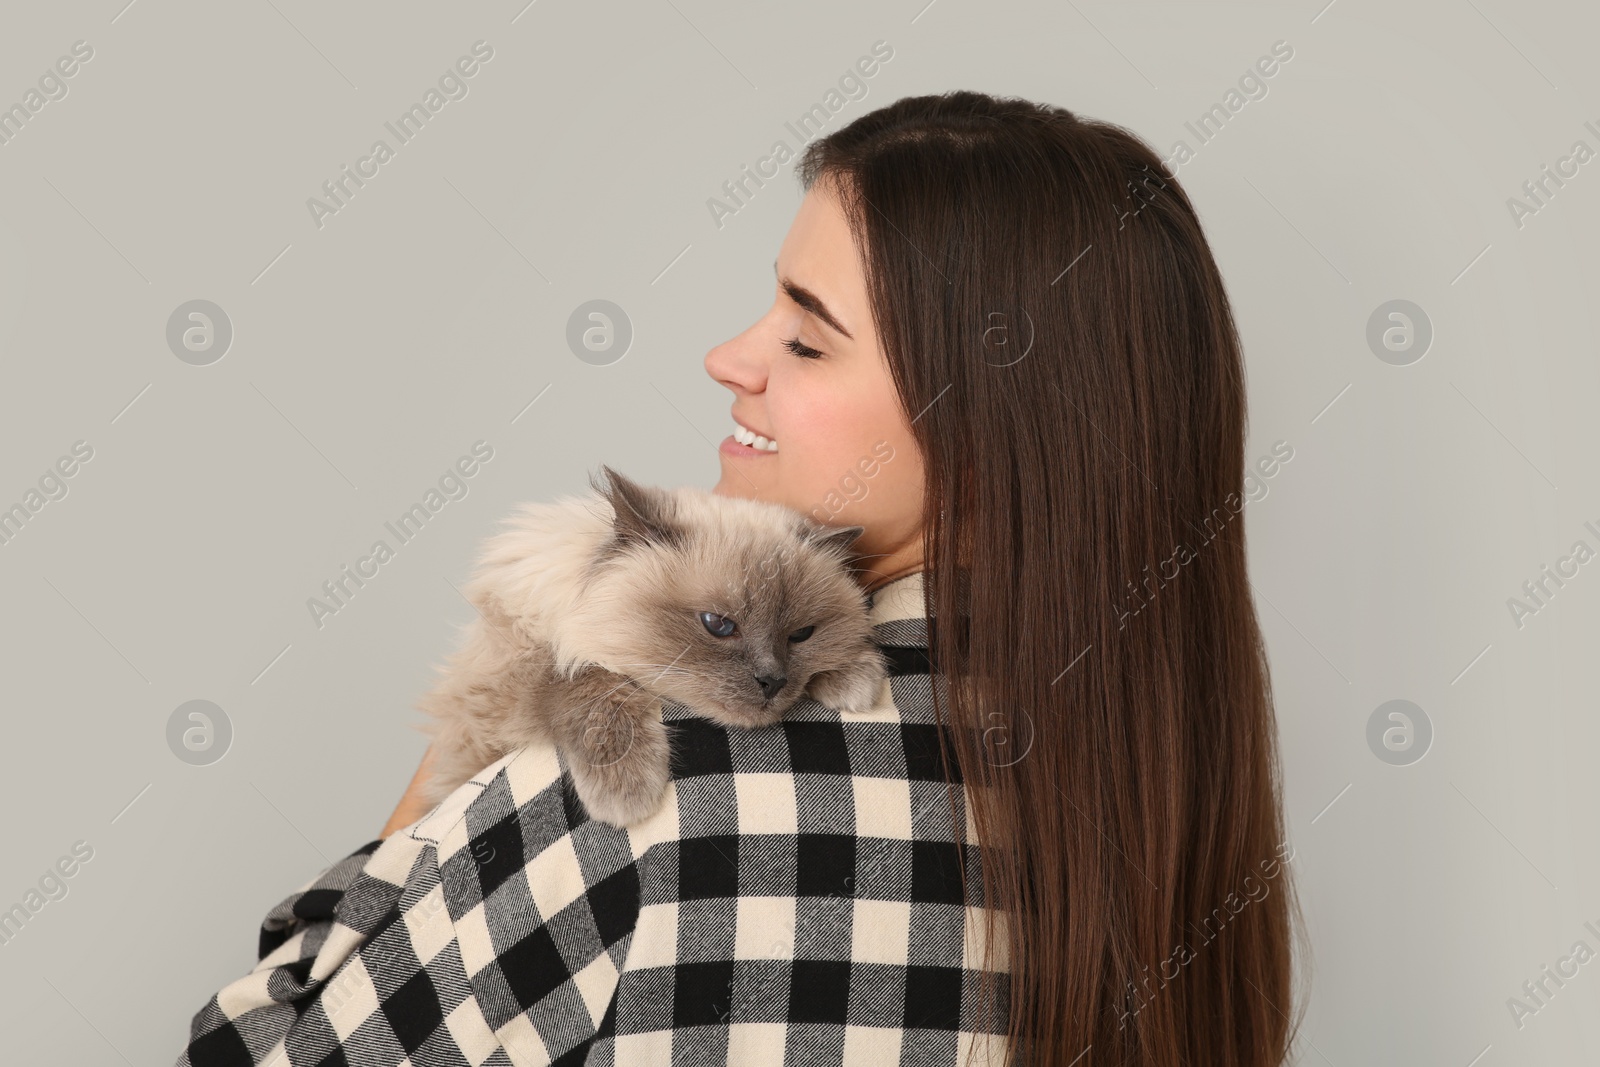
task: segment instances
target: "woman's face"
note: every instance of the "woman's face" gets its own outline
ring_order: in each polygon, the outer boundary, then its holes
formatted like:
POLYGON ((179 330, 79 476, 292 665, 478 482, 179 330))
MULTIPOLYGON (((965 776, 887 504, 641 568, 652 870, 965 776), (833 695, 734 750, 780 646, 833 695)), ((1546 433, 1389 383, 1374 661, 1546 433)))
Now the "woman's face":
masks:
POLYGON ((838 198, 825 178, 808 191, 777 256, 774 304, 744 332, 710 350, 704 362, 708 374, 735 394, 731 408, 735 432, 719 444, 721 475, 713 493, 783 503, 828 526, 860 525, 866 529, 853 550, 861 556, 862 582, 869 590, 892 578, 922 569, 921 521, 924 468, 875 333, 862 265, 838 198), (776 443, 776 452, 739 443, 748 430, 776 443))

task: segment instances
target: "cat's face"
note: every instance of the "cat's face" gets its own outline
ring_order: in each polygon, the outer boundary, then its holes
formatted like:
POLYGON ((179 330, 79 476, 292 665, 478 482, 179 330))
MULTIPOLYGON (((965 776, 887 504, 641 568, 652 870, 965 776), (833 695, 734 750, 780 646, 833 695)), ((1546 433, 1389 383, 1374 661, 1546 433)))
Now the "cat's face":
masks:
POLYGON ((862 664, 875 650, 863 592, 845 562, 860 527, 823 528, 787 508, 766 502, 722 498, 691 488, 668 491, 638 486, 608 470, 615 537, 597 564, 585 603, 585 632, 599 634, 613 660, 649 688, 726 725, 750 727, 778 721, 818 674, 828 673, 827 689, 834 693, 852 676, 871 677, 862 664))

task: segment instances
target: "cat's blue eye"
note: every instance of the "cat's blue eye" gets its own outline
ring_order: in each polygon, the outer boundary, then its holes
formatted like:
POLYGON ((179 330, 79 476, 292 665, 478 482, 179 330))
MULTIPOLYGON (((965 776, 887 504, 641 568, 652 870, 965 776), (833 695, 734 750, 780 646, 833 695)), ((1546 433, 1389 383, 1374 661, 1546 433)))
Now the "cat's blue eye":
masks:
POLYGON ((738 626, 732 619, 712 612, 701 612, 699 616, 702 623, 708 632, 719 638, 731 636, 738 626))
POLYGON ((789 635, 789 641, 795 643, 803 642, 811 636, 815 630, 815 626, 808 626, 795 631, 789 635))

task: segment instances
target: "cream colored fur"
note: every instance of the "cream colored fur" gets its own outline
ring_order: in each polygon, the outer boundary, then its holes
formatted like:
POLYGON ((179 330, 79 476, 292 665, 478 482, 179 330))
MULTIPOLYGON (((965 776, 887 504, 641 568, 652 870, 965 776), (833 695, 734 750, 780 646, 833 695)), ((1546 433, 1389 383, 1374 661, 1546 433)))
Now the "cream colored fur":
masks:
POLYGON ((663 697, 728 726, 752 728, 776 723, 802 695, 843 711, 873 707, 885 681, 885 663, 872 638, 864 592, 851 573, 849 549, 861 527, 826 528, 782 504, 723 497, 693 487, 668 490, 640 486, 603 467, 609 485, 592 480, 593 494, 522 505, 485 547, 464 593, 479 611, 433 689, 420 701, 435 757, 427 794, 435 804, 495 759, 537 740, 554 741, 569 767, 578 796, 591 816, 622 827, 653 813, 669 780, 668 734, 660 718, 663 697), (738 625, 734 636, 717 637, 700 621, 701 611, 729 617, 738 625), (802 642, 790 639, 807 626, 815 628, 802 642))

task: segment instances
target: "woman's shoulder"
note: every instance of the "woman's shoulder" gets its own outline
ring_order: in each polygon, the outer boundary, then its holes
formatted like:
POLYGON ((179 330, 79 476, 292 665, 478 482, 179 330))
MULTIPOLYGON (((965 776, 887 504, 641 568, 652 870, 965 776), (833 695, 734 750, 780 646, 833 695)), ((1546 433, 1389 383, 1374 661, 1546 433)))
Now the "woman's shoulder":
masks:
POLYGON ((932 698, 920 602, 903 587, 876 603, 875 633, 890 673, 874 708, 845 714, 802 699, 779 724, 749 730, 719 725, 672 701, 662 707, 671 749, 671 779, 655 813, 624 829, 588 818, 575 793, 565 756, 551 744, 529 744, 487 767, 411 831, 433 843, 443 893, 465 967, 498 1035, 534 1032, 552 1054, 567 1048, 575 1009, 588 1015, 581 1040, 609 1046, 615 1063, 670 1059, 673 1032, 690 1026, 725 1030, 727 1047, 753 1062, 786 1054, 772 1040, 837 1058, 841 1045, 874 1050, 887 1040, 916 1063, 955 1063, 955 1053, 1004 1030, 1007 958, 1003 943, 985 960, 981 860, 959 777, 947 782, 932 698), (991 1002, 979 996, 984 969, 1001 972, 991 1002))
POLYGON ((524 1015, 488 1020, 497 1033, 531 1026, 553 1052, 565 1017, 580 1003, 588 1015, 587 1037, 620 1064, 670 1059, 673 1032, 689 1027, 724 1029, 731 1062, 784 1057, 782 1042, 836 1057, 842 1041, 865 1050, 888 1040, 917 1063, 956 1063, 956 1054, 1004 1033, 1008 989, 1005 944, 984 960, 986 929, 981 897, 981 849, 974 847, 962 789, 945 785, 933 724, 886 711, 850 717, 805 704, 781 724, 752 730, 724 727, 671 704, 664 711, 673 750, 672 777, 658 811, 625 830, 587 818, 556 748, 526 746, 484 772, 481 788, 439 838, 440 875, 464 963, 475 986, 491 975, 501 1003, 524 1015), (986 969, 1000 974, 987 1003, 980 988, 986 969))
POLYGON ((444 803, 424 831, 437 841, 440 869, 471 874, 470 865, 489 868, 491 883, 514 860, 532 864, 551 846, 581 850, 592 867, 584 877, 607 877, 671 843, 690 838, 698 851, 721 845, 720 838, 783 835, 806 839, 788 844, 791 852, 819 848, 827 837, 924 843, 930 855, 936 842, 956 847, 976 842, 953 754, 934 706, 920 573, 908 574, 879 587, 867 599, 876 642, 888 672, 875 705, 862 711, 842 713, 803 697, 778 724, 754 729, 729 728, 702 717, 691 707, 669 700, 662 707, 671 752, 669 785, 653 815, 623 830, 588 818, 573 789, 566 756, 551 743, 534 743, 507 755, 480 772, 444 803))

